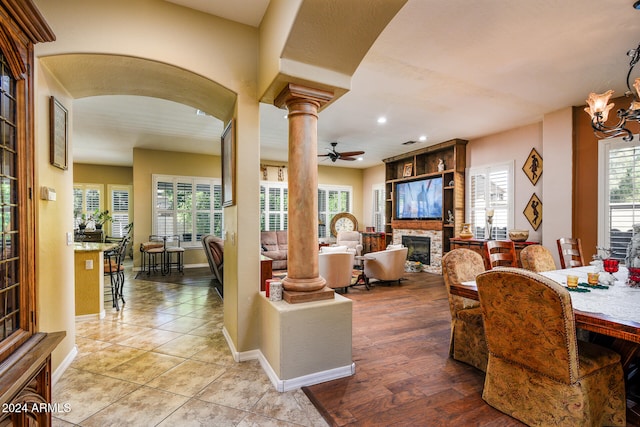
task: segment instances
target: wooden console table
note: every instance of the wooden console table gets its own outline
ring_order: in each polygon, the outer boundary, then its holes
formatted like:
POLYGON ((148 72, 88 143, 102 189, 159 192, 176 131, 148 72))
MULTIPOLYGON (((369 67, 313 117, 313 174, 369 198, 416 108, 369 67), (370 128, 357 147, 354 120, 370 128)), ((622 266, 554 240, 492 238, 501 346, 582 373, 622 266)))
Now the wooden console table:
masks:
MULTIPOLYGON (((472 250, 479 253, 482 256, 485 263, 485 268, 490 269, 488 260, 484 249, 484 245, 487 240, 481 239, 472 239, 450 238, 450 246, 451 250, 458 248, 464 248, 472 250)), ((520 251, 527 246, 532 245, 540 244, 539 242, 529 241, 524 242, 514 242, 517 258, 518 266, 522 267, 520 260, 520 251)))

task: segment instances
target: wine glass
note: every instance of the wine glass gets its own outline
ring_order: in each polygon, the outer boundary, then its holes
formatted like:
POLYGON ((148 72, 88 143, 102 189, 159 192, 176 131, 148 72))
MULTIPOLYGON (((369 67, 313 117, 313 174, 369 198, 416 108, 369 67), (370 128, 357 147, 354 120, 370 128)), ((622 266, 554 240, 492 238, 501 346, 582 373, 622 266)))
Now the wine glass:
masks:
POLYGON ((614 273, 618 271, 619 269, 619 260, 611 258, 608 258, 603 261, 604 266, 604 270, 609 273, 614 273))

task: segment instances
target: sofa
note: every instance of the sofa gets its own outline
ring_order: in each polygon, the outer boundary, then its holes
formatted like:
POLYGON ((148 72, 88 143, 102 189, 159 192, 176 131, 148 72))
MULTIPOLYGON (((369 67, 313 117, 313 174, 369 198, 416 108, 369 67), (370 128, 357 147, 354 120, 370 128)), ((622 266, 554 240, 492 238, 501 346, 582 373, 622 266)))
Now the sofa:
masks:
POLYGON ((273 260, 272 267, 273 270, 287 270, 287 255, 288 249, 287 230, 283 230, 279 231, 261 231, 261 243, 262 255, 263 255, 273 260))

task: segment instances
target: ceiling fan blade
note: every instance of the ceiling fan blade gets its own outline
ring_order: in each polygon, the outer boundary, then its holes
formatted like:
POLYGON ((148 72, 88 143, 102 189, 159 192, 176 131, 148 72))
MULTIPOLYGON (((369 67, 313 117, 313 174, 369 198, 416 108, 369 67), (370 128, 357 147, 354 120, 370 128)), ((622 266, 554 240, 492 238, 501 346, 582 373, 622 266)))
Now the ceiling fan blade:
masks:
POLYGON ((353 161, 357 160, 356 158, 352 157, 346 157, 342 156, 338 159, 340 160, 353 161))
POLYGON ((349 152, 343 152, 339 153, 342 159, 344 157, 349 157, 362 155, 366 153, 363 151, 351 151, 349 152))
POLYGON ((329 157, 332 155, 330 154, 318 154, 318 157, 329 157))

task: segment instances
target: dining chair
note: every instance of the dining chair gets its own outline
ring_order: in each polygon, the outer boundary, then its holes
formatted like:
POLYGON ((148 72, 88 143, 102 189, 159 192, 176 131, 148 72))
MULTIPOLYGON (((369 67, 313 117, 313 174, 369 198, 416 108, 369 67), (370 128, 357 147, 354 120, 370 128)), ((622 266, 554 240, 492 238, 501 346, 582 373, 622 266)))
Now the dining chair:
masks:
POLYGON ((452 284, 457 284, 467 281, 475 280, 476 276, 485 271, 484 260, 480 254, 469 249, 459 248, 446 253, 442 259, 442 269, 445 286, 447 291, 451 317, 451 330, 449 352, 449 356, 456 360, 466 363, 482 371, 486 371, 488 356, 481 311, 479 302, 474 300, 451 294, 450 289, 452 284))
POLYGON ((552 271, 557 269, 553 256, 547 248, 541 245, 529 245, 521 250, 520 255, 521 264, 523 268, 531 271, 538 272, 552 271))
POLYGON ((576 338, 576 327, 569 291, 561 285, 537 273, 517 268, 502 268, 481 273, 476 279, 489 355, 482 397, 489 405, 529 425, 546 426, 624 426, 626 422, 625 384, 619 354, 609 349, 576 338))
POLYGON ((512 241, 506 241, 490 240, 485 243, 484 247, 489 266, 491 268, 498 266, 506 266, 517 267, 517 257, 514 242, 512 241))
POLYGON ((556 240, 562 269, 569 268, 580 267, 585 265, 580 238, 564 238, 565 237, 556 240))

